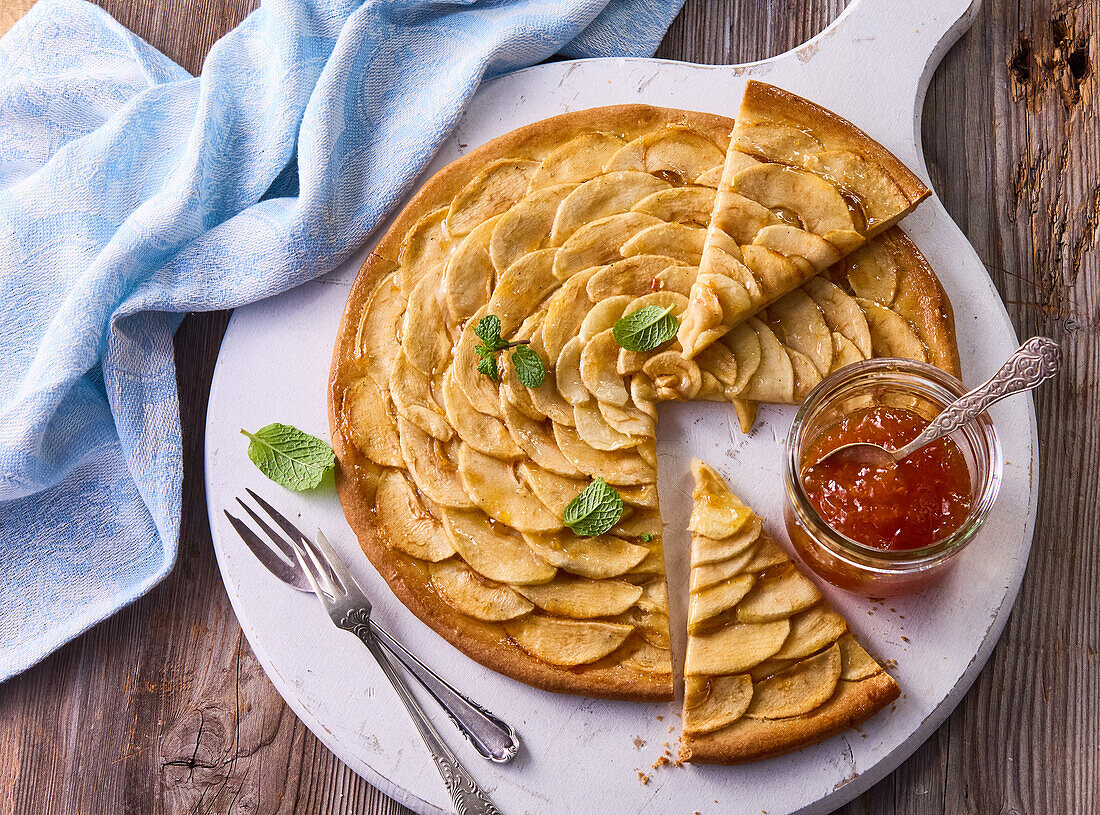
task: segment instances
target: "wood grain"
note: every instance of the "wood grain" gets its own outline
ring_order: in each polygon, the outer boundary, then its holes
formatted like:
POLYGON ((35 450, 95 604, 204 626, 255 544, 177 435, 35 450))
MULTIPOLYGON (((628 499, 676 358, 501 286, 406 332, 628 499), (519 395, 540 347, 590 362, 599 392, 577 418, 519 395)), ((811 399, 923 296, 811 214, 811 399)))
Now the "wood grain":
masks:
MULTIPOLYGON (((1021 336, 1042 332, 1064 343, 1067 371, 1037 394, 1042 460, 1038 525, 1028 574, 1008 627, 984 672, 949 721, 901 767, 841 813, 1073 815, 1100 811, 1100 536, 1097 532, 1100 460, 1100 251, 1100 117, 1096 108, 1098 3, 987 0, 972 30, 948 55, 932 82, 924 115, 925 152, 937 191, 990 270, 1021 336)), ((167 580, 138 602, 0 689, 0 813, 77 815, 211 813, 403 815, 408 813, 349 771, 308 732, 277 695, 243 639, 219 579, 210 541, 202 483, 203 426, 209 385, 227 314, 189 315, 175 338, 185 442, 184 521, 178 567, 167 580)), ((659 57, 718 63, 760 59, 785 50, 812 36, 843 8, 843 0, 690 0, 658 51, 659 57)), ((192 72, 199 71, 208 47, 252 8, 253 0, 96 0, 116 17, 192 72)))

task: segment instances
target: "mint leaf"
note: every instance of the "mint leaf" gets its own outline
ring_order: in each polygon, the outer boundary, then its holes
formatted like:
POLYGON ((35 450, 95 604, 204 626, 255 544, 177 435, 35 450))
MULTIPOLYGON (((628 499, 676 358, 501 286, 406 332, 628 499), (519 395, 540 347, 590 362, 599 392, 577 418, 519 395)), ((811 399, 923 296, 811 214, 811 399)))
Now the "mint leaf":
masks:
POLYGON ((649 352, 674 337, 679 327, 679 320, 671 313, 672 305, 664 308, 649 304, 617 320, 613 327, 612 332, 617 343, 624 349, 634 352, 649 352))
POLYGON ((263 474, 273 481, 289 489, 300 491, 314 488, 319 485, 326 471, 334 466, 335 458, 333 451, 327 443, 292 426, 273 422, 252 434, 242 429, 241 433, 249 438, 248 456, 263 474))
POLYGON ((546 375, 546 368, 540 356, 528 346, 521 345, 516 348, 511 357, 517 377, 522 385, 528 388, 538 388, 544 383, 546 375))
POLYGON ((653 534, 646 533, 640 534, 640 539, 644 542, 651 542, 654 538, 653 534))
POLYGON ((499 374, 496 359, 494 354, 490 354, 482 357, 477 367, 478 372, 488 377, 494 381, 499 381, 499 374))
POLYGON ((563 522, 579 537, 595 537, 606 533, 621 519, 623 512, 623 501, 619 493, 610 486, 601 478, 596 478, 577 496, 566 507, 563 514, 563 522))
POLYGON ((503 345, 500 335, 501 327, 501 320, 495 315, 489 314, 482 318, 474 330, 475 334, 480 338, 491 351, 495 351, 503 345))

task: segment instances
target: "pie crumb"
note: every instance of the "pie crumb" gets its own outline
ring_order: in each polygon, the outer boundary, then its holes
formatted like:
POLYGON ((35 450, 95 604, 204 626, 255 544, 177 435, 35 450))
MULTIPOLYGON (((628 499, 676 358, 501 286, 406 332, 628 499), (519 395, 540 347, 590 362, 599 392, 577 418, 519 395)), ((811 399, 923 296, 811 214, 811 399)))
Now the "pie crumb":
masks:
POLYGON ((646 785, 650 782, 650 777, 641 771, 639 769, 637 772, 638 778, 642 785, 646 785))

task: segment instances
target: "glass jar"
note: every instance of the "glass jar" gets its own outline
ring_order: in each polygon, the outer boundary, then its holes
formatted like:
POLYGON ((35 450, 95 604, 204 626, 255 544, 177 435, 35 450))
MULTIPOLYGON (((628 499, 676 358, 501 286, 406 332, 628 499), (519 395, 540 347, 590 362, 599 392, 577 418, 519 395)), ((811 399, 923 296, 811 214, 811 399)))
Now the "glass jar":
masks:
POLYGON ((854 411, 879 406, 906 408, 929 420, 967 390, 959 380, 933 366, 903 359, 875 359, 846 366, 818 384, 799 408, 787 438, 785 472, 787 499, 785 522, 792 543, 806 564, 819 576, 838 587, 872 597, 884 597, 920 590, 943 575, 978 531, 996 499, 1002 475, 1001 450, 990 415, 986 414, 949 435, 961 450, 970 473, 972 508, 964 523, 951 535, 920 548, 908 550, 885 550, 861 544, 829 527, 805 495, 801 479, 802 456, 820 433, 854 411))

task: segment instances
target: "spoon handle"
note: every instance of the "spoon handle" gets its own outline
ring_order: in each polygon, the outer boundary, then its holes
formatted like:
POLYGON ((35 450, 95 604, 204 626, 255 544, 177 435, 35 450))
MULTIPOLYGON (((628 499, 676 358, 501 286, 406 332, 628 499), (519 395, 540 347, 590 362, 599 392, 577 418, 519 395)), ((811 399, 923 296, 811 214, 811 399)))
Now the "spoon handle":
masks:
POLYGON ((1056 342, 1046 337, 1034 337, 1028 340, 1013 353, 999 371, 981 385, 968 392, 949 405, 909 444, 897 451, 895 458, 900 460, 927 444, 949 434, 964 424, 974 419, 996 402, 1009 396, 1032 389, 1055 375, 1060 367, 1060 349, 1056 342))

